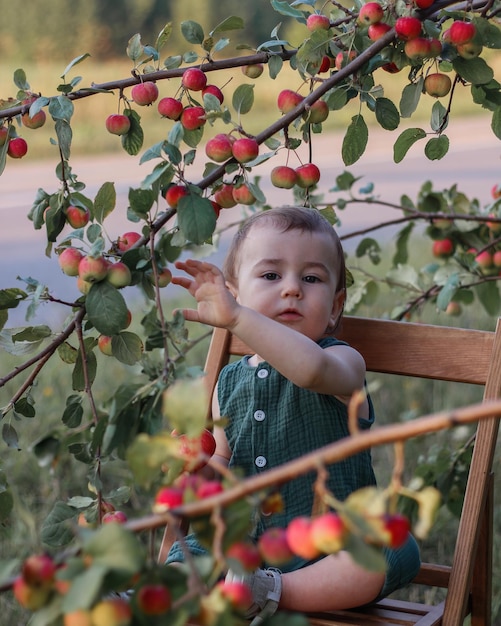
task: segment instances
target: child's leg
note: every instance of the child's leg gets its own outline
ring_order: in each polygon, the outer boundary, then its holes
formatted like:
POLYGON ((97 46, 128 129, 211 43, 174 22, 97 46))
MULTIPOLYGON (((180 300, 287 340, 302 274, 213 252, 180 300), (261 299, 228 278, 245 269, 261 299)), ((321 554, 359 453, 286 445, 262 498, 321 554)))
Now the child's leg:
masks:
POLYGON ((329 555, 322 559, 301 569, 295 571, 282 574, 282 593, 279 607, 283 609, 307 612, 325 611, 351 608, 369 603, 376 599, 380 593, 385 581, 385 572, 370 572, 354 562, 350 554, 344 550, 335 555, 329 555))

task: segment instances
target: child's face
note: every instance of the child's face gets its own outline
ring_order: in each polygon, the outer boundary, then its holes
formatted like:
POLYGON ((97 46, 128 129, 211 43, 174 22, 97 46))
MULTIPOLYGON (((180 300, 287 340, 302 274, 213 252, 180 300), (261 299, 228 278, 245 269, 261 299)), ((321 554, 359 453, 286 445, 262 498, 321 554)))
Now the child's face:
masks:
POLYGON ((333 325, 341 313, 345 295, 341 292, 337 293, 337 262, 332 240, 327 234, 303 232, 299 230, 281 231, 270 224, 253 226, 247 236, 240 251, 237 273, 237 285, 229 285, 239 303, 253 309, 278 322, 291 327, 314 340, 318 340, 326 331, 329 325, 333 325))

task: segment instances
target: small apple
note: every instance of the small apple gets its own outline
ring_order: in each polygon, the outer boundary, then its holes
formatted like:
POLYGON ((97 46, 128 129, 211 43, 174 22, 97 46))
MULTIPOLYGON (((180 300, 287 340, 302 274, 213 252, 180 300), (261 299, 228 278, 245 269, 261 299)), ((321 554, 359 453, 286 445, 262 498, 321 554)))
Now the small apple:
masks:
POLYGON ((206 122, 205 113, 206 113, 204 108, 200 106, 188 106, 183 109, 181 114, 180 121, 182 126, 187 130, 194 130, 202 127, 206 122))
POLYGON ((79 263, 78 274, 81 279, 87 282, 92 283, 101 281, 106 278, 108 270, 108 262, 102 256, 94 257, 89 255, 83 257, 79 263))
POLYGON ((348 52, 340 52, 336 55, 335 60, 335 67, 338 71, 344 67, 357 56, 357 51, 352 50, 348 52))
POLYGON ((391 74, 397 73, 401 71, 401 67, 400 69, 394 62, 390 62, 381 66, 381 69, 391 74))
POLYGON ((432 245, 432 252, 435 257, 444 259, 448 258, 454 254, 455 246, 453 241, 447 237, 443 239, 439 239, 434 241, 432 245))
MULTIPOLYGON (((157 277, 157 281, 159 288, 163 288, 170 284, 172 279, 172 274, 169 268, 158 268, 157 277)), ((155 283, 155 280, 153 272, 148 274, 150 282, 153 284, 155 283)))
POLYGON ((132 87, 131 92, 132 98, 135 103, 140 106, 148 106, 157 100, 159 93, 157 85, 154 82, 148 81, 146 82, 142 82, 137 84, 132 87))
POLYGON ((446 96, 450 91, 452 86, 452 82, 449 76, 440 72, 436 72, 428 75, 425 79, 424 84, 424 89, 426 93, 436 98, 446 96))
POLYGON ((246 65, 241 68, 243 74, 249 78, 255 79, 262 75, 265 66, 261 63, 257 63, 255 64, 246 65))
MULTIPOLYGON (((497 221, 487 221, 486 224, 489 229, 492 233, 499 233, 501 230, 501 222, 497 221)), ((495 215, 496 214, 490 212, 489 217, 499 219, 499 216, 495 215)))
POLYGON ((225 183, 214 193, 214 200, 223 208, 230 208, 234 207, 237 203, 233 196, 233 185, 225 183))
POLYGON ((222 596, 227 599, 234 609, 239 612, 244 612, 253 604, 253 597, 251 589, 246 583, 238 581, 225 581, 223 580, 216 584, 222 596))
POLYGON ((119 289, 129 286, 132 278, 130 269, 124 262, 118 261, 109 265, 106 280, 112 285, 116 288, 119 289))
POLYGON ((242 137, 235 140, 232 145, 232 153, 234 158, 240 163, 247 163, 255 159, 259 153, 259 145, 256 140, 248 137, 242 137))
POLYGON ((370 25, 367 32, 368 36, 372 41, 376 41, 379 39, 389 31, 391 30, 391 26, 384 22, 377 22, 370 25))
POLYGON ((223 492, 224 488, 221 482, 217 480, 206 480, 201 483, 196 490, 195 494, 197 498, 201 500, 218 494, 223 492))
POLYGON ((314 545, 311 535, 311 529, 312 521, 309 517, 300 516, 291 520, 287 526, 286 533, 287 542, 292 553, 305 559, 310 560, 317 558, 321 553, 319 549, 314 545))
POLYGON ((8 136, 8 126, 4 125, 0 125, 0 146, 3 146, 7 140, 8 136))
POLYGON ((421 9, 421 10, 429 8, 433 4, 435 0, 414 0, 414 4, 415 4, 417 8, 421 9))
POLYGON ((221 205, 220 205, 216 202, 212 200, 210 200, 212 206, 216 215, 216 218, 219 217, 220 213, 222 209, 221 205))
POLYGON ((172 97, 164 97, 158 102, 157 109, 161 116, 173 120, 178 120, 180 117, 184 107, 181 101, 172 97))
POLYGON ((53 559, 47 554, 35 554, 26 558, 22 565, 21 574, 25 582, 29 585, 50 587, 53 583, 57 567, 53 559))
POLYGON ((184 88, 193 91, 202 91, 206 87, 207 83, 207 77, 205 73, 200 69, 195 67, 191 67, 184 71, 182 78, 182 84, 184 88))
POLYGON ((224 96, 221 90, 217 86, 212 84, 208 84, 202 91, 202 96, 203 98, 206 94, 210 94, 216 97, 219 101, 222 104, 224 100, 224 96))
POLYGON ((501 250, 497 250, 493 255, 492 258, 494 267, 501 268, 501 250))
POLYGON ((172 604, 172 599, 170 591, 165 585, 158 583, 148 583, 143 585, 137 590, 135 595, 138 607, 143 614, 149 616, 158 616, 163 615, 168 612, 172 604))
POLYGON ((421 22, 418 18, 410 16, 404 16, 397 18, 394 28, 397 35, 401 40, 407 41, 413 39, 417 37, 421 34, 422 26, 421 22))
POLYGON ((36 611, 46 605, 50 597, 51 589, 44 586, 30 585, 26 582, 22 576, 18 576, 15 580, 12 588, 14 597, 21 606, 31 611, 36 611))
POLYGON ((477 57, 481 54, 483 50, 483 46, 478 42, 473 40, 463 43, 455 45, 459 56, 465 59, 472 59, 477 57))
POLYGON ((121 136, 127 134, 130 129, 130 119, 127 115, 121 114, 111 114, 106 118, 105 125, 108 132, 112 134, 121 136))
POLYGON ((296 171, 292 168, 288 166, 277 166, 272 169, 270 174, 270 178, 273 185, 278 188, 290 189, 296 184, 297 180, 297 176, 296 171))
POLYGON ((440 56, 442 52, 443 48, 441 41, 438 39, 433 37, 429 39, 430 43, 430 58, 436 58, 440 56))
POLYGON ((417 63, 422 63, 425 59, 430 58, 431 51, 430 40, 424 37, 416 37, 405 42, 404 51, 407 57, 413 61, 417 63))
POLYGON ((384 528, 389 537, 388 544, 391 548, 397 548, 403 545, 408 540, 410 529, 410 524, 408 518, 401 514, 395 513, 393 514, 384 516, 384 528))
POLYGON ((277 527, 273 527, 265 530, 258 540, 258 546, 259 552, 263 560, 268 564, 272 566, 280 566, 292 559, 294 555, 289 546, 286 529, 277 527))
POLYGON ((104 355, 109 356, 113 356, 112 345, 112 337, 100 334, 98 338, 98 348, 104 355))
POLYGON ((449 29, 449 38, 451 43, 456 46, 467 42, 473 39, 476 33, 476 28, 473 23, 459 20, 455 20, 452 24, 449 29))
POLYGON ((79 263, 83 256, 81 252, 77 248, 68 247, 63 250, 59 255, 58 260, 60 267, 65 274, 69 276, 77 276, 79 263))
POLYGON ((92 285, 92 283, 84 280, 79 276, 77 278, 77 288, 83 295, 87 295, 89 292, 92 285))
POLYGON ((278 109, 283 113, 287 113, 293 109, 300 104, 304 100, 303 96, 292 90, 288 89, 284 89, 279 93, 277 101, 278 109))
POLYGON ((64 614, 63 621, 63 626, 93 626, 91 615, 91 612, 85 609, 78 609, 64 614))
POLYGON ((189 195, 189 191, 187 187, 183 185, 173 184, 166 189, 164 195, 165 199, 168 205, 172 208, 176 208, 182 196, 183 197, 189 195))
POLYGON ((142 235, 139 233, 134 231, 130 231, 123 234, 117 240, 117 247, 119 251, 124 252, 131 248, 141 239, 142 235))
POLYGON ((170 509, 180 506, 183 502, 184 491, 177 487, 171 486, 167 486, 159 489, 155 497, 153 508, 153 513, 162 513, 170 509))
POLYGON ((319 75, 321 73, 325 73, 329 71, 331 67, 331 59, 328 55, 324 55, 322 58, 318 71, 319 75))
POLYGON ((461 314, 462 310, 461 306, 458 302, 452 301, 450 301, 447 306, 445 310, 445 314, 452 316, 458 316, 461 314))
POLYGON ((10 139, 8 145, 7 154, 12 158, 18 159, 23 157, 27 154, 28 148, 28 144, 23 138, 19 137, 15 137, 10 139))
POLYGON ((311 539, 316 548, 325 553, 338 553, 344 546, 347 534, 347 529, 341 517, 336 513, 330 511, 317 517, 312 521, 310 533, 311 539))
POLYGON ((483 269, 488 269, 492 268, 493 264, 493 258, 491 253, 487 250, 483 250, 483 251, 479 253, 475 256, 475 260, 479 267, 483 269))
POLYGON ((304 188, 308 188, 314 185, 319 182, 320 178, 320 170, 315 164, 311 163, 307 163, 296 168, 297 182, 297 186, 304 188))
POLYGON ((111 512, 105 513, 102 518, 102 523, 110 523, 114 522, 118 523, 123 524, 127 521, 127 516, 124 512, 119 510, 116 510, 111 512))
POLYGON ((185 434, 178 435, 175 430, 170 434, 179 440, 178 456, 186 462, 182 471, 196 472, 203 468, 214 453, 216 448, 216 443, 212 432, 205 428, 199 437, 189 437, 185 434))
POLYGON ((501 185, 495 184, 491 189, 491 195, 494 200, 501 198, 501 185))
POLYGON ((236 203, 244 205, 249 206, 255 203, 256 199, 249 186, 245 183, 238 186, 234 186, 232 192, 233 197, 236 203))
POLYGON ((313 32, 317 30, 329 30, 330 26, 330 22, 329 18, 325 15, 317 13, 313 13, 308 16, 306 23, 307 27, 310 32, 313 32))
POLYGON ((318 123, 322 123, 328 118, 329 114, 329 109, 327 103, 323 100, 316 100, 309 108, 309 110, 304 112, 303 116, 308 122, 313 124, 318 123))
POLYGON ((230 136, 224 133, 219 133, 207 141, 205 148, 206 155, 212 160, 219 163, 224 162, 233 156, 232 149, 233 142, 230 136))
POLYGON ((132 610, 130 604, 125 600, 121 598, 105 598, 95 605, 91 612, 92 622, 93 626, 129 626, 132 620, 132 610))
POLYGON ((21 118, 22 123, 26 128, 33 129, 37 129, 41 127, 45 124, 46 120, 46 112, 42 109, 36 113, 32 116, 30 116, 29 112, 24 113, 21 118))
POLYGON ((252 572, 260 567, 262 560, 258 547, 254 544, 247 541, 239 541, 232 544, 228 549, 225 556, 229 560, 237 561, 241 568, 248 572, 252 572))
POLYGON ((66 209, 65 213, 66 215, 66 220, 71 227, 76 229, 85 227, 88 223, 90 219, 90 213, 89 209, 73 205, 69 205, 66 209))
POLYGON ((361 7, 359 13, 357 20, 360 24, 368 26, 379 22, 383 19, 384 13, 383 7, 377 2, 370 1, 372 2, 368 2, 361 7))

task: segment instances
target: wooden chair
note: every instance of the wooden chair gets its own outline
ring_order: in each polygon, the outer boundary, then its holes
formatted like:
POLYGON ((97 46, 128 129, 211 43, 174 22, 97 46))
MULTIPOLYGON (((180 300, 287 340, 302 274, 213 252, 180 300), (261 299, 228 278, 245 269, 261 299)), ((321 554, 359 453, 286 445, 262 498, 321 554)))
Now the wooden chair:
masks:
MULTIPOLYGON (((493 507, 493 486, 492 465, 498 430, 499 419, 492 418, 478 422, 473 454, 458 531, 456 545, 451 566, 424 562, 413 583, 446 589, 446 599, 435 606, 388 598, 367 608, 307 615, 311 626, 342 626, 346 625, 373 626, 407 625, 422 626, 459 626, 469 613, 472 626, 489 626, 491 622, 493 507)), ((471 383, 484 386, 484 400, 499 398, 501 388, 501 320, 495 332, 462 329, 420 324, 349 317, 344 317, 339 337, 357 349, 364 356, 368 371, 464 383, 471 383)), ((205 366, 207 387, 212 394, 220 370, 234 354, 240 356, 253 352, 244 344, 225 330, 215 328, 205 366)), ((163 562, 175 535, 173 529, 166 528, 159 557, 163 562)))

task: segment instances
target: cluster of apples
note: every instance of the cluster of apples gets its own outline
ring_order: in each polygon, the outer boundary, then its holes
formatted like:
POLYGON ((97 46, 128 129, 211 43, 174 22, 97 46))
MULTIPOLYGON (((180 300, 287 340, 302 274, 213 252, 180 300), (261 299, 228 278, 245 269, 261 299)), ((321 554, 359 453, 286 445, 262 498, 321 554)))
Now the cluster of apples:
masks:
MULTIPOLYGON (((26 155, 28 151, 28 143, 24 138, 11 131, 12 125, 1 124, 0 127, 0 149, 8 141, 7 150, 7 155, 14 159, 20 159, 26 155)), ((22 126, 28 129, 37 129, 42 127, 46 121, 46 112, 42 109, 32 114, 28 111, 30 106, 38 97, 28 93, 26 98, 21 101, 26 110, 20 116, 22 126)))

